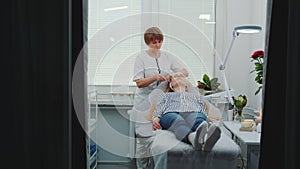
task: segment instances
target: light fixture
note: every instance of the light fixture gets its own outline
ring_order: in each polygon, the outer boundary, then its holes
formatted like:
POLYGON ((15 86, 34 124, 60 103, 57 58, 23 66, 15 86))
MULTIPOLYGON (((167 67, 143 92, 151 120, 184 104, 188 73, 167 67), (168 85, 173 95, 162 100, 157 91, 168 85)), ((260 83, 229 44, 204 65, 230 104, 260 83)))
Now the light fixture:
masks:
POLYGON ((129 7, 127 6, 117 6, 119 7, 105 8, 104 10, 105 12, 119 10, 126 9, 129 7))
POLYGON ((216 24, 216 22, 214 21, 208 21, 203 23, 207 24, 216 24))
POLYGON ((224 81, 225 89, 227 93, 228 100, 231 105, 229 105, 229 107, 233 107, 234 104, 233 101, 228 85, 227 80, 225 74, 225 67, 230 53, 234 42, 236 38, 237 37, 241 34, 248 34, 259 33, 262 29, 262 27, 261 26, 253 25, 240 25, 242 26, 238 26, 234 27, 233 32, 233 36, 229 47, 224 58, 222 63, 219 68, 220 71, 222 76, 223 76, 224 81))
POLYGON ((249 33, 248 34, 254 33, 258 33, 263 29, 259 26, 253 25, 245 25, 241 26, 237 26, 234 28, 234 32, 236 32, 238 34, 245 34, 249 33))
POLYGON ((199 17, 199 19, 201 19, 209 21, 211 17, 211 15, 209 14, 200 14, 199 17))

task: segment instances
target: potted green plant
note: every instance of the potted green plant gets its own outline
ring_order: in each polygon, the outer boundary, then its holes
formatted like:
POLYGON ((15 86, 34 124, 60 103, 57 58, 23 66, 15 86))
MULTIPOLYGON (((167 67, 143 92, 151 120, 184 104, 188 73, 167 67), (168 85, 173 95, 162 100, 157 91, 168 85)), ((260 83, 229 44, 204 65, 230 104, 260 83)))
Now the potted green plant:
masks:
POLYGON ((243 109, 246 105, 247 103, 247 99, 246 95, 243 95, 241 94, 236 97, 232 97, 234 102, 234 110, 235 120, 236 120, 240 121, 244 119, 243 110, 243 109))
POLYGON ((204 74, 202 78, 202 81, 197 81, 197 86, 200 90, 200 94, 201 93, 205 95, 213 93, 217 91, 219 91, 220 82, 219 84, 218 79, 219 78, 215 77, 210 79, 210 77, 206 74, 204 74))

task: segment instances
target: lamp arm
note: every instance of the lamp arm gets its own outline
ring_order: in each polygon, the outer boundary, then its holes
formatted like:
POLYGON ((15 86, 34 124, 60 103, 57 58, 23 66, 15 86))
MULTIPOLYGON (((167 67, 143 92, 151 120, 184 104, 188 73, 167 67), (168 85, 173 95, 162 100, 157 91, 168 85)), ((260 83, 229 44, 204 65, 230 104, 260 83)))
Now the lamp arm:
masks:
POLYGON ((225 66, 226 64, 230 53, 234 42, 236 38, 238 35, 239 34, 234 31, 233 33, 233 37, 231 41, 230 45, 224 58, 222 63, 219 68, 219 70, 225 70, 225 66))
POLYGON ((236 37, 240 34, 235 31, 233 31, 233 35, 230 45, 224 58, 222 63, 219 68, 220 72, 221 70, 222 77, 224 81, 224 86, 227 93, 228 100, 230 104, 228 108, 233 107, 234 103, 232 97, 232 96, 229 90, 228 84, 225 73, 225 66, 229 57, 229 55, 231 51, 233 44, 236 38, 236 37))
POLYGON ((225 73, 225 70, 221 70, 221 74, 224 82, 224 87, 226 91, 228 99, 228 100, 231 105, 229 105, 229 108, 233 107, 234 103, 232 97, 232 96, 229 89, 228 84, 225 73))

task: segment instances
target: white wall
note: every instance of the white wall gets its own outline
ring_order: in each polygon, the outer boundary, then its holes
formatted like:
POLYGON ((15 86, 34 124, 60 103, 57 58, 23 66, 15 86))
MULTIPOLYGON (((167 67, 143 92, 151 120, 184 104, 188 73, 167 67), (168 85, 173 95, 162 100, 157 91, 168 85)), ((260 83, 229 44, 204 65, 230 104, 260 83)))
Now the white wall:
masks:
MULTIPOLYGON (((263 31, 258 34, 248 34, 250 35, 241 34, 237 37, 233 46, 227 63, 226 70, 226 75, 230 88, 234 89, 236 95, 241 94, 245 94, 248 98, 248 102, 247 106, 249 106, 257 110, 259 109, 261 100, 261 92, 257 95, 254 94, 258 87, 258 84, 254 81, 255 73, 250 74, 250 71, 254 69, 254 64, 249 57, 254 51, 259 49, 264 50, 265 40, 266 12, 266 8, 267 0, 217 0, 217 51, 221 58, 223 58, 231 40, 232 36, 232 31, 234 27, 238 25, 249 24, 253 24, 262 26, 263 31)), ((218 66, 215 67, 218 69, 218 66)))
POLYGON ((215 18, 214 0, 191 0, 186 3, 185 1, 163 0, 125 0, 121 1, 99 0, 89 0, 88 15, 88 45, 84 46, 88 48, 88 85, 136 85, 132 80, 135 54, 146 48, 143 38, 143 34, 146 29, 151 26, 159 26, 165 36, 162 50, 172 53, 175 56, 188 68, 190 82, 196 85, 198 80, 202 79, 203 74, 213 75, 214 70, 213 63, 214 45, 213 45, 215 26, 213 22, 215 18), (121 10, 106 11, 106 8, 122 6, 127 7, 121 10), (210 19, 198 19, 201 14, 209 15, 210 19))

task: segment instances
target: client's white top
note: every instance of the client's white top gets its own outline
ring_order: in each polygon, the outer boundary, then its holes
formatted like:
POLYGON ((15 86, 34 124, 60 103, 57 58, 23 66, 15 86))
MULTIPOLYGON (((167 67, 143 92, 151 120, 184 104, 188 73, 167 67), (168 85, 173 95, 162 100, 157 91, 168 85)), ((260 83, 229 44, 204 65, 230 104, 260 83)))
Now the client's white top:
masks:
POLYGON ((198 94, 187 92, 169 92, 164 94, 162 98, 157 104, 153 118, 156 117, 160 117, 164 114, 170 112, 200 112, 206 114, 206 110, 200 94, 198 94))

